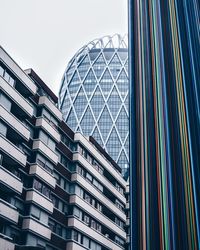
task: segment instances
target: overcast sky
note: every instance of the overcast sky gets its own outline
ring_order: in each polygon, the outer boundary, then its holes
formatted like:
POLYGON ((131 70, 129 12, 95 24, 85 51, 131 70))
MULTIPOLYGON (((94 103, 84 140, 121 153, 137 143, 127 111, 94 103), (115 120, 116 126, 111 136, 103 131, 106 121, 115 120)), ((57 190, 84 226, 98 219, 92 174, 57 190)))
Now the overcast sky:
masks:
POLYGON ((0 0, 0 40, 1 44, 4 48, 23 69, 33 68, 36 72, 51 88, 57 95, 59 88, 61 79, 68 62, 75 53, 80 48, 85 44, 94 39, 99 38, 105 35, 113 35, 115 32, 123 35, 128 31, 127 22, 127 0, 0 0))

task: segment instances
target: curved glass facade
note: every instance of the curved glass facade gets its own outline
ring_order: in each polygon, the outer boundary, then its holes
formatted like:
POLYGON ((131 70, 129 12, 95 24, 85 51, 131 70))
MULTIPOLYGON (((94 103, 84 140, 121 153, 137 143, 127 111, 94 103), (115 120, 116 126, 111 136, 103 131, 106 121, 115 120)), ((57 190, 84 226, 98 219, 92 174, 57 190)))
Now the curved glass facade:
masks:
POLYGON ((128 59, 127 36, 123 37, 119 35, 115 35, 112 37, 105 37, 91 42, 79 50, 69 63, 63 77, 59 93, 59 107, 63 113, 64 118, 69 126, 75 131, 79 131, 86 135, 92 135, 98 142, 111 156, 121 167, 124 174, 129 164, 129 132, 128 95, 129 84, 128 81, 128 59))

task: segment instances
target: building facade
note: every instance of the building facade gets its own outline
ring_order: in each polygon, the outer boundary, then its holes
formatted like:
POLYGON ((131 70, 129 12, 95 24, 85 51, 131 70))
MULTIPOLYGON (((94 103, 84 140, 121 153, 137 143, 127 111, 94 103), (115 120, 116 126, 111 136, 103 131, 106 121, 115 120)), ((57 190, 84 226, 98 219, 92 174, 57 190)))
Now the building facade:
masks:
POLYGON ((128 79, 128 51, 127 36, 123 37, 119 35, 115 35, 112 37, 105 37, 91 42, 79 50, 71 60, 68 65, 63 77, 59 93, 59 107, 63 113, 64 119, 72 130, 81 132, 85 135, 92 135, 98 142, 118 164, 122 169, 124 175, 129 165, 129 117, 128 104, 129 100, 128 93, 129 84, 128 79))
POLYGON ((200 38, 199 34, 200 6, 198 0, 162 0, 149 1, 129 0, 129 44, 130 52, 129 56, 130 68, 129 75, 131 84, 130 89, 130 125, 131 129, 130 136, 131 153, 130 158, 130 165, 136 162, 136 166, 130 170, 131 221, 132 249, 200 249, 200 173, 199 169, 200 163, 200 108, 199 104, 200 90, 200 38))
POLYGON ((7 53, 0 46, 0 249, 5 250, 45 249, 50 250, 81 250, 85 249, 100 250, 125 250, 126 233, 124 228, 126 221, 125 209, 126 201, 124 194, 126 183, 121 174, 121 169, 92 137, 86 138, 78 132, 74 133, 63 120, 61 111, 57 108, 57 98, 53 93, 32 69, 23 71, 7 53))

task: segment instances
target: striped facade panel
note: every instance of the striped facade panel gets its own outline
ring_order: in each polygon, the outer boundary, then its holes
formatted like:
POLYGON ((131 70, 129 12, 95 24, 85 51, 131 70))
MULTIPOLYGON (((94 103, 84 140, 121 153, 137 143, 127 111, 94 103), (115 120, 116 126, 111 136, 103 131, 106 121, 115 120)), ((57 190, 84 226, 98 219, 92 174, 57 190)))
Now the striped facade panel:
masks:
MULTIPOLYGON (((129 58, 135 56, 134 64, 130 65, 131 99, 131 109, 135 111, 135 116, 130 115, 131 126, 135 125, 136 133, 136 176, 131 175, 131 180, 137 180, 137 203, 138 219, 135 225, 137 237, 140 241, 135 240, 139 249, 200 249, 200 222, 199 218, 200 206, 200 111, 199 103, 200 89, 200 11, 199 0, 165 0, 161 1, 157 0, 130 1, 129 6, 130 35, 129 33, 130 51, 129 58)), ((133 216, 135 204, 132 204, 133 216)), ((131 160, 129 166, 133 166, 131 160)), ((134 153, 132 148, 130 153, 134 153)))

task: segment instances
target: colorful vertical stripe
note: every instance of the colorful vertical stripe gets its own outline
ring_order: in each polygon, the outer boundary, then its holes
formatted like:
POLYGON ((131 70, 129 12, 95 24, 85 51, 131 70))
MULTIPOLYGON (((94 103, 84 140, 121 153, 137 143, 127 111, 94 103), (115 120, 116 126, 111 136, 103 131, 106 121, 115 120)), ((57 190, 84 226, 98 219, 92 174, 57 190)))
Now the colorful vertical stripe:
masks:
POLYGON ((129 52, 130 63, 129 67, 130 73, 130 136, 131 140, 130 152, 136 157, 130 157, 131 164, 130 178, 134 192, 132 196, 132 209, 131 214, 133 219, 131 228, 132 234, 132 249, 157 249, 200 249, 200 137, 200 26, 200 2, 196 0, 129 0, 129 52))

